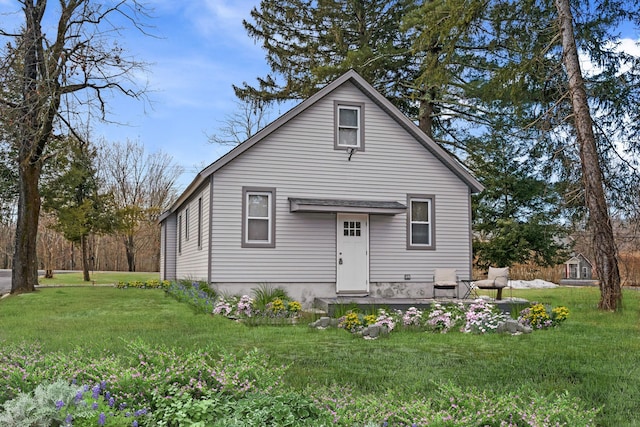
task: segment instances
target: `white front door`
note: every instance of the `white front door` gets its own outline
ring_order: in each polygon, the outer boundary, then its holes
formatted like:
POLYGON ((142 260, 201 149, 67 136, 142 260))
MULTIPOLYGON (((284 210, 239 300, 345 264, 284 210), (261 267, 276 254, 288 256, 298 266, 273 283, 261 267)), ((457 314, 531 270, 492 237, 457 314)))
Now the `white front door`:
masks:
POLYGON ((337 292, 348 293, 368 293, 369 258, 368 223, 369 218, 367 214, 343 214, 337 213, 337 284, 337 292))

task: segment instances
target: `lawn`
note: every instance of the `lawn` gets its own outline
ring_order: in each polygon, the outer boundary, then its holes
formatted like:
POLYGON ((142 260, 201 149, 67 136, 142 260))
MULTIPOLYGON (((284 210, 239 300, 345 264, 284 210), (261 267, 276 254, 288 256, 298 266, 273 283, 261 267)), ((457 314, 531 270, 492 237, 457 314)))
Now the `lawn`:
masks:
POLYGON ((206 348, 215 353, 248 353, 255 349, 269 356, 272 366, 286 365, 283 386, 295 392, 343 385, 361 396, 395 396, 404 401, 429 400, 446 385, 465 390, 471 389, 504 396, 511 392, 531 391, 543 396, 558 396, 565 392, 578 399, 588 408, 602 408, 596 417, 597 425, 640 425, 640 292, 624 291, 624 310, 618 313, 601 312, 595 309, 599 295, 595 288, 566 288, 514 291, 512 295, 551 304, 568 306, 570 318, 558 328, 540 331, 527 335, 477 335, 452 332, 445 334, 405 331, 393 332, 389 337, 371 341, 359 339, 339 329, 315 330, 304 325, 251 327, 216 316, 201 314, 186 304, 179 303, 160 290, 118 289, 101 287, 45 289, 32 294, 13 296, 0 301, 0 346, 16 346, 22 343, 38 345, 44 353, 72 353, 80 350, 85 357, 101 357, 104 353, 125 354, 132 343, 143 342, 150 347, 168 347, 184 353, 206 348))
POLYGON ((91 281, 86 283, 83 279, 83 273, 78 271, 56 271, 53 278, 49 279, 39 276, 39 284, 42 286, 54 286, 63 285, 67 286, 74 285, 95 285, 116 284, 120 282, 159 280, 159 272, 129 272, 107 271, 90 271, 90 277, 91 281))

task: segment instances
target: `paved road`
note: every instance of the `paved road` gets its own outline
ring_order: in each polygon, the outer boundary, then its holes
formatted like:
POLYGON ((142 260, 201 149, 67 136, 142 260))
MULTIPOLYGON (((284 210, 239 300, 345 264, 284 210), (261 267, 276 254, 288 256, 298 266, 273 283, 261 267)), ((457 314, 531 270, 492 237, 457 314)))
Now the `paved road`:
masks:
POLYGON ((0 269, 0 295, 2 295, 10 292, 11 288, 11 270, 4 270, 0 269))
MULTIPOLYGON (((11 287, 11 270, 5 269, 0 269, 0 296, 10 293, 11 287)), ((65 270, 54 270, 54 274, 59 274, 72 272, 65 270)), ((45 271, 39 270, 38 273, 39 275, 43 275, 45 271)))

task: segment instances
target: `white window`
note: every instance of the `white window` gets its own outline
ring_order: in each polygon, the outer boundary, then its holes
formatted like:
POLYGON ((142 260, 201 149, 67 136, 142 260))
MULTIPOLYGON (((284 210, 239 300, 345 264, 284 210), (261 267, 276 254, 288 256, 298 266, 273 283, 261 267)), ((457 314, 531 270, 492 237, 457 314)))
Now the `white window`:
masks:
POLYGON ((335 149, 349 149, 364 150, 363 112, 364 108, 364 104, 344 104, 337 102, 335 104, 335 120, 336 124, 335 149))
POLYGON ((407 249, 435 249, 434 228, 434 200, 433 196, 409 195, 408 198, 409 211, 407 213, 407 249))
POLYGON ((274 202, 275 194, 275 189, 253 188, 243 188, 243 234, 242 247, 275 247, 275 206, 274 202))

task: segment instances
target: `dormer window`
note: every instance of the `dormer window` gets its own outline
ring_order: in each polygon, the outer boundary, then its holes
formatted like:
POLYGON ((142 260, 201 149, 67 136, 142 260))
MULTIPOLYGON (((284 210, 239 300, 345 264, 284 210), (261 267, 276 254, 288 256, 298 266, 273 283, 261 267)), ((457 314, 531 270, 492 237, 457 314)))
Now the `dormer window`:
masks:
POLYGON ((336 131, 334 149, 347 149, 364 150, 364 120, 363 116, 364 112, 364 104, 360 103, 343 103, 335 101, 335 123, 336 131))

